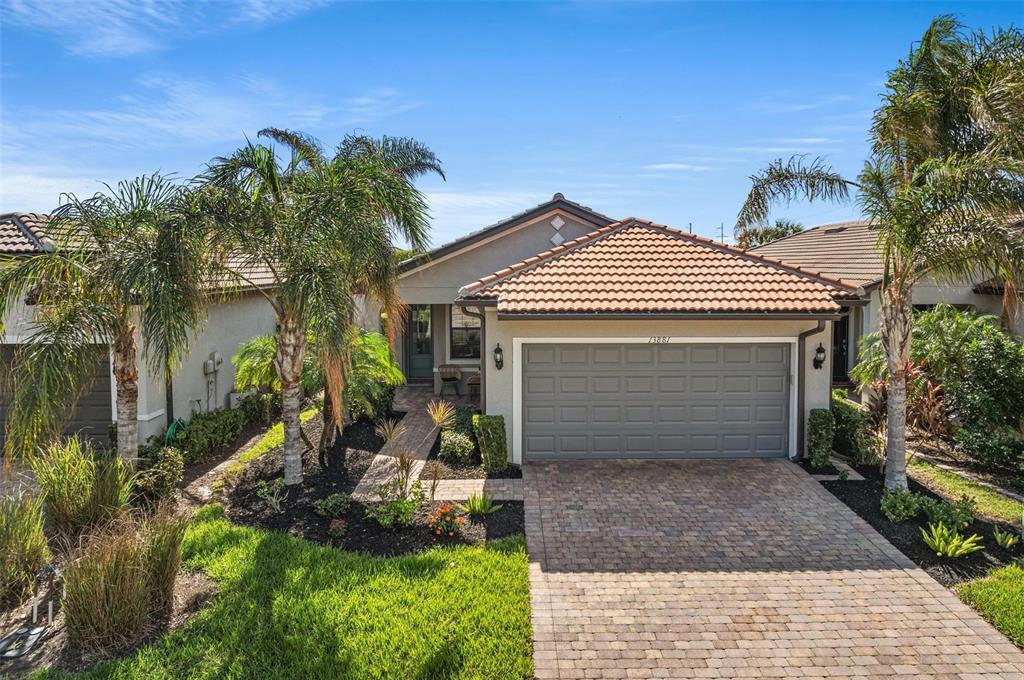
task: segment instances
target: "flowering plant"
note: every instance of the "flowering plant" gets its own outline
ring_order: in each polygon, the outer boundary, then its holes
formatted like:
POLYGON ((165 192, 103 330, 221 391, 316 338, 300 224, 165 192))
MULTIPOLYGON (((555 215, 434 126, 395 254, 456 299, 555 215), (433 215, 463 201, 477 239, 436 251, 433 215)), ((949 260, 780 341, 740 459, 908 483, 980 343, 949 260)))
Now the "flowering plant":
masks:
POLYGON ((347 531, 347 525, 344 519, 336 518, 329 521, 328 534, 334 538, 343 538, 347 531))
POLYGON ((457 516, 454 506, 450 503, 445 503, 436 510, 427 516, 427 521, 428 525, 434 532, 437 536, 454 536, 459 533, 463 524, 465 524, 465 518, 457 516))

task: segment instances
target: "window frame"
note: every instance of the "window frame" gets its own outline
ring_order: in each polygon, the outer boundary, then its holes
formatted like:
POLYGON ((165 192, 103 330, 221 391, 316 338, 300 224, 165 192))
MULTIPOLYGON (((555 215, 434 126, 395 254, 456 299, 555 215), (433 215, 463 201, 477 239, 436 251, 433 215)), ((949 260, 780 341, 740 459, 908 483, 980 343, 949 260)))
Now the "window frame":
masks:
POLYGON ((455 351, 456 345, 454 339, 454 334, 456 330, 468 331, 475 330, 479 336, 482 332, 482 322, 481 320, 466 313, 460 309, 460 314, 467 319, 472 319, 476 321, 476 326, 460 326, 457 328, 454 323, 454 314, 458 305, 449 305, 448 326, 448 359, 455 361, 480 361, 481 358, 479 341, 475 343, 476 351, 476 356, 456 356, 455 351))

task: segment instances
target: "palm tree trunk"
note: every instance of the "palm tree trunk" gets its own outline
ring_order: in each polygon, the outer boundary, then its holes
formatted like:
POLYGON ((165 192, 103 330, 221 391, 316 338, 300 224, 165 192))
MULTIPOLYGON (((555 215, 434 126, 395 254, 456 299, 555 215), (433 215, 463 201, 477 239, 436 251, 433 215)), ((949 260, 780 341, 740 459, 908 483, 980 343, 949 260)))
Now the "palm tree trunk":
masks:
POLYGON ((134 329, 130 327, 114 339, 113 348, 113 371, 116 382, 117 438, 117 452, 120 459, 135 467, 138 457, 138 383, 137 350, 134 338, 134 329))
POLYGON ((1004 290, 1002 298, 1001 324, 1005 332, 1012 336, 1017 335, 1017 324, 1019 316, 1020 290, 1015 280, 1008 278, 1003 281, 1004 290))
POLYGON ((889 374, 887 405, 887 424, 885 478, 885 488, 893 490, 907 488, 906 463, 907 369, 910 358, 912 311, 909 303, 910 293, 901 283, 892 283, 882 294, 880 334, 886 351, 889 374))
POLYGON ((300 384, 306 341, 305 334, 292 319, 286 318, 281 321, 277 339, 276 357, 275 362, 282 387, 282 418, 284 430, 283 452, 284 458, 284 480, 286 485, 300 484, 303 478, 302 463, 303 446, 300 419, 301 397, 301 388, 300 384))

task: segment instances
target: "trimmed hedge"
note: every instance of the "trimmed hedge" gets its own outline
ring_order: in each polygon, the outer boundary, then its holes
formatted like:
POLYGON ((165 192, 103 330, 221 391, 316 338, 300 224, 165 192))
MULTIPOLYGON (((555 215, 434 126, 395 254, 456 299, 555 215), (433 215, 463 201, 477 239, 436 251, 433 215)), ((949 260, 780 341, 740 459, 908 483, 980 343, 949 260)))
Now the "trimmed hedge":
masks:
POLYGON ((454 429, 443 429, 440 434, 440 445, 439 456, 444 460, 452 462, 467 463, 471 462, 474 454, 474 444, 472 438, 454 429))
POLYGON ((484 469, 489 474, 499 474, 505 472, 508 467, 508 457, 505 424, 502 416, 473 415, 472 422, 478 442, 484 469))
POLYGON ((231 443, 241 434, 247 423, 247 412, 242 409, 219 409, 214 411, 198 413, 192 416, 186 427, 178 431, 173 438, 172 445, 180 449, 183 453, 185 465, 189 466, 201 461, 212 452, 231 443))
POLYGON ((831 411, 827 409, 811 409, 808 421, 808 454, 811 467, 818 470, 828 465, 834 437, 834 423, 831 411))
POLYGON ((840 390, 833 390, 832 395, 831 407, 834 423, 834 431, 833 448, 837 453, 850 459, 856 464, 861 464, 869 462, 871 458, 870 434, 868 428, 864 410, 862 406, 846 398, 844 391, 840 390))

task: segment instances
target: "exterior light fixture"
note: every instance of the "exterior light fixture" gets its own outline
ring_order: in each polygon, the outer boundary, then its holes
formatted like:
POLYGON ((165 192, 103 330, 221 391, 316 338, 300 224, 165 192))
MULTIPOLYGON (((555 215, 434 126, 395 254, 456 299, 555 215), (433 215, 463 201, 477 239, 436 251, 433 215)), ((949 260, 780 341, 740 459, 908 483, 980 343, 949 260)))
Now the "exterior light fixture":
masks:
POLYGON ((503 351, 501 346, 499 342, 496 346, 493 351, 494 362, 497 370, 502 370, 504 361, 503 356, 503 351))
POLYGON ((822 344, 819 343, 814 355, 813 364, 814 369, 820 369, 823 367, 826 357, 826 351, 822 344))

